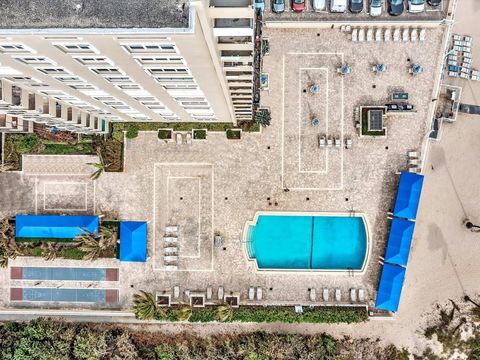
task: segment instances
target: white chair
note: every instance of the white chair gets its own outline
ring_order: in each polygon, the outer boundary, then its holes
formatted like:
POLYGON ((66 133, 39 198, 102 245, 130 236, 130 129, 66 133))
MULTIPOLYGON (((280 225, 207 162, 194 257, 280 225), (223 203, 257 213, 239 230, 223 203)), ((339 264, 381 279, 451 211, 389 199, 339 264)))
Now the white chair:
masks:
POLYGON ((167 226, 165 230, 167 234, 168 233, 174 233, 178 232, 179 228, 179 227, 175 225, 173 226, 167 226))
POLYGON ((395 42, 399 42, 400 40, 400 29, 395 29, 393 33, 393 41, 395 42))
POLYGON ((212 295, 213 291, 212 286, 208 285, 210 286, 207 286, 206 293, 206 298, 207 300, 211 300, 212 299, 212 295))
POLYGON ((360 28, 358 34, 358 41, 360 42, 364 42, 365 40, 365 30, 362 28, 360 28))
POLYGON ((165 247, 164 249, 164 253, 167 254, 173 254, 177 252, 179 248, 170 246, 169 247, 165 247))
POLYGON ((342 148, 341 147, 341 141, 339 137, 336 137, 335 140, 335 147, 338 149, 342 148))
POLYGON ((249 287, 248 294, 248 300, 254 300, 254 296, 255 292, 254 287, 249 287))
POLYGON ((191 145, 192 143, 192 135, 191 133, 187 133, 186 136, 186 141, 187 145, 191 145))
POLYGON ((418 38, 418 33, 417 29, 412 29, 410 36, 412 42, 417 42, 418 38))
POLYGON ((366 41, 369 42, 373 41, 373 29, 369 28, 367 31, 366 36, 366 41))
POLYGON ((261 287, 257 287, 256 290, 256 294, 257 300, 262 300, 263 298, 263 291, 261 287))
POLYGON ((333 140, 330 136, 327 140, 327 146, 328 148, 332 148, 333 146, 333 140))
POLYGON ((218 300, 224 300, 224 290, 223 286, 219 286, 218 289, 218 291, 217 296, 218 300))
POLYGON ((171 244, 176 244, 178 239, 176 238, 178 237, 166 236, 168 237, 164 237, 163 239, 166 243, 171 244))
POLYGON ((364 302, 365 300, 365 290, 362 288, 361 287, 358 291, 358 299, 360 302, 364 302))
POLYGON ((315 302, 316 300, 316 290, 315 288, 311 288, 309 292, 309 295, 310 301, 315 302))
POLYGON ((385 30, 384 37, 385 42, 390 42, 391 40, 391 30, 392 29, 388 28, 385 30))
POLYGON ((407 154, 409 158, 417 158, 419 157, 419 153, 416 151, 409 151, 407 154))
POLYGON ((180 295, 180 286, 176 285, 175 287, 174 285, 173 292, 173 297, 174 299, 178 299, 180 295))
POLYGON ((358 29, 355 28, 352 30, 351 37, 352 42, 357 42, 358 40, 358 29))
POLYGON ((347 138, 346 141, 346 149, 352 149, 353 145, 352 140, 351 138, 347 138))
POLYGON ((168 263, 170 262, 174 262, 178 260, 178 256, 174 255, 166 255, 168 256, 164 256, 164 261, 168 263))
POLYGON ((350 298, 351 302, 355 302, 357 301, 357 297, 356 290, 355 288, 351 288, 350 291, 350 298))
POLYGON ((325 148, 325 136, 319 136, 319 148, 321 149, 325 148))
POLYGON ((181 145, 183 141, 182 139, 182 135, 181 133, 177 133, 176 136, 176 143, 177 145, 181 145))
POLYGON ((341 300, 341 290, 340 288, 336 288, 335 291, 335 300, 338 302, 342 301, 341 300))
POLYGON ((402 41, 404 42, 408 42, 410 40, 409 31, 408 29, 404 29, 402 33, 402 41))
POLYGON ((425 42, 426 36, 426 29, 421 29, 419 35, 419 40, 423 42, 424 40, 425 42))
POLYGON ((329 300, 329 289, 327 288, 323 288, 323 300, 326 302, 330 301, 329 300))
POLYGON ((419 159, 409 159, 408 164, 411 165, 419 165, 421 164, 421 160, 419 159))
POLYGON ((378 28, 377 30, 376 28, 375 37, 375 41, 379 42, 382 41, 382 32, 380 28, 378 28))
POLYGON ((173 271, 178 269, 177 265, 170 264, 166 264, 168 265, 165 265, 165 270, 173 271))

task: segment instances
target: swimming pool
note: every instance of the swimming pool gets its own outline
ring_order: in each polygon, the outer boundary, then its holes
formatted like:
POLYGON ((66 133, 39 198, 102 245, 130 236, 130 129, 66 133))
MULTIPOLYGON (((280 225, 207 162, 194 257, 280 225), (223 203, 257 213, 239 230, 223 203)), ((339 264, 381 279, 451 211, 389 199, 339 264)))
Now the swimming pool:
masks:
POLYGON ((254 221, 247 223, 244 234, 244 239, 249 259, 255 260, 259 270, 293 270, 316 271, 351 271, 362 272, 366 265, 369 245, 367 223, 363 214, 339 213, 284 213, 262 212, 256 214, 254 221))

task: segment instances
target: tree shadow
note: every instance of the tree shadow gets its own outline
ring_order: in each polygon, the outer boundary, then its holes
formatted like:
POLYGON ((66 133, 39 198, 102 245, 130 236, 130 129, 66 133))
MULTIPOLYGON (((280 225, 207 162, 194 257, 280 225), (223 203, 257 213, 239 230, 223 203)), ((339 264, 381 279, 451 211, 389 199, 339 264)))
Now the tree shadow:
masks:
POLYGON ((442 255, 442 264, 444 264, 446 260, 448 253, 448 246, 442 231, 438 225, 434 223, 430 223, 428 226, 428 232, 427 239, 429 246, 429 248, 432 252, 441 251, 442 255))

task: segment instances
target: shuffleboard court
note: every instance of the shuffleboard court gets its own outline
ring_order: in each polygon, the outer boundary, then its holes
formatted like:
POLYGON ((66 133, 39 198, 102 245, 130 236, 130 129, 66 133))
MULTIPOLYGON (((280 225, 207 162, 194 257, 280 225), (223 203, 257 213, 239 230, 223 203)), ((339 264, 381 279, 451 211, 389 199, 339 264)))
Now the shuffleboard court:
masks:
POLYGON ((89 303, 114 303, 118 302, 118 290, 114 289, 74 289, 42 288, 11 288, 11 293, 10 297, 12 301, 41 302, 66 302, 89 303))
POLYGON ((11 267, 11 280, 52 280, 75 281, 118 281, 118 269, 114 268, 80 268, 58 267, 11 267))

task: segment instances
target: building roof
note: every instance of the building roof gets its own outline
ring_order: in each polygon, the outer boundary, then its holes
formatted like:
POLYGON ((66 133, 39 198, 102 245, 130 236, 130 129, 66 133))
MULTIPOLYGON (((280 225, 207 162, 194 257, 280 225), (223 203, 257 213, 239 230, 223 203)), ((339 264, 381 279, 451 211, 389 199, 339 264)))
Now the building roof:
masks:
POLYGON ((2 0, 0 8, 1 28, 6 29, 45 28, 180 28, 188 26, 188 0, 2 0))
POLYGON ((98 232, 99 221, 98 216, 74 216, 52 215, 17 215, 15 228, 16 232, 16 237, 23 238, 60 238, 71 239, 84 233, 83 229, 93 233, 94 232, 98 232))
POLYGON ((138 222, 120 221, 120 261, 145 262, 147 257, 147 222, 138 222))

